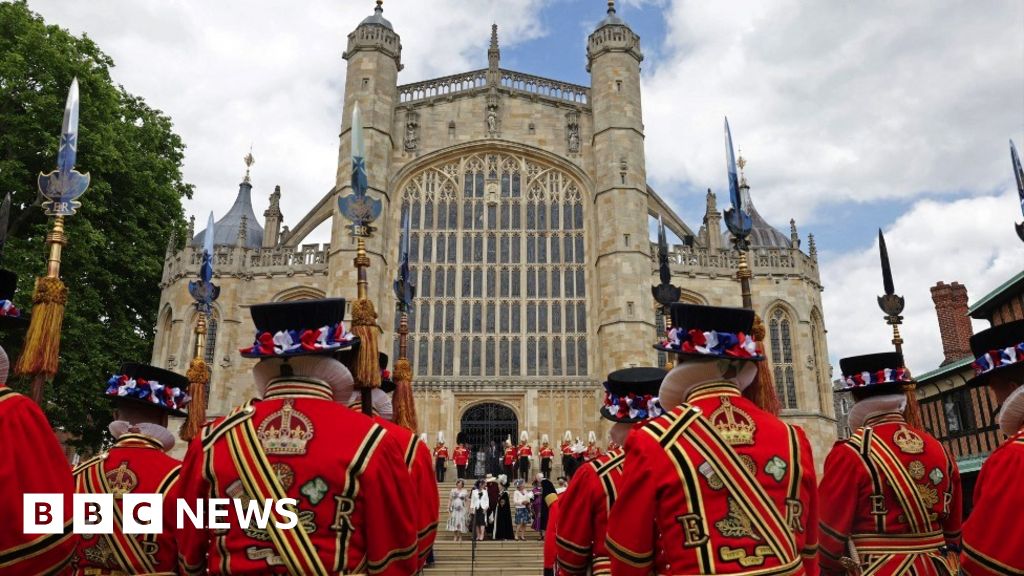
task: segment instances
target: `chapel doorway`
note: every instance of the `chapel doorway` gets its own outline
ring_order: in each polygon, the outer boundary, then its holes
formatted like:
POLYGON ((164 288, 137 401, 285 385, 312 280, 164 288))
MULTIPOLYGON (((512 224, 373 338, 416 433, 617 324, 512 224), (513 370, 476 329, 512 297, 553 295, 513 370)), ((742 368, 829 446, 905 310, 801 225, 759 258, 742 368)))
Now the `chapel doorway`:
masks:
POLYGON ((507 438, 511 437, 513 443, 518 443, 518 419, 513 409, 506 405, 493 402, 487 402, 474 405, 467 409, 463 414, 461 418, 459 439, 467 444, 473 454, 478 450, 487 450, 492 439, 500 450, 507 438))

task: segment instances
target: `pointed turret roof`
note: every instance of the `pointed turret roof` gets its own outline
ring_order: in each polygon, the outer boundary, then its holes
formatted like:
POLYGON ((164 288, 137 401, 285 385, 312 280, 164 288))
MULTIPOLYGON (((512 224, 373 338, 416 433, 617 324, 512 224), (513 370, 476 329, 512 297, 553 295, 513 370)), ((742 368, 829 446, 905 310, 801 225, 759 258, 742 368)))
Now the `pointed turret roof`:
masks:
POLYGON ((360 26, 367 25, 380 25, 385 27, 385 28, 393 30, 393 26, 388 20, 383 17, 383 7, 382 9, 383 0, 377 0, 373 15, 366 17, 360 24, 360 26))
MULTIPOLYGON (((245 176, 240 184, 236 199, 227 213, 214 224, 214 244, 234 246, 238 243, 239 231, 244 221, 245 229, 245 248, 258 248, 262 247, 263 229, 259 224, 253 209, 251 199, 252 186, 250 181, 249 168, 254 162, 251 152, 245 158, 247 167, 245 176)), ((192 246, 203 246, 206 230, 204 229, 195 236, 192 241, 192 246)))
MULTIPOLYGON (((750 187, 743 172, 746 162, 741 155, 737 161, 737 165, 740 169, 740 192, 743 204, 752 220, 752 228, 749 237, 751 248, 765 247, 770 248, 789 248, 793 246, 789 237, 769 224, 759 213, 752 201, 750 194, 750 187)), ((731 232, 725 231, 722 235, 724 245, 731 245, 731 232)))
POLYGON ((628 26, 624 20, 617 15, 615 4, 615 0, 608 0, 607 17, 599 23, 596 29, 599 29, 605 26, 612 25, 628 26))

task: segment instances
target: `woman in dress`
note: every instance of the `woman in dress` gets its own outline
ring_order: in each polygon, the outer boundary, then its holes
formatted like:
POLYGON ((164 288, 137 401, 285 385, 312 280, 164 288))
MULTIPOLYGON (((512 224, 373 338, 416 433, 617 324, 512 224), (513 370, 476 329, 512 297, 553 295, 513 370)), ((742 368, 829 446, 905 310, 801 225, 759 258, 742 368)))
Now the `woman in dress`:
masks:
POLYGON ((449 516, 447 524, 447 530, 454 533, 454 541, 461 541, 463 534, 467 532, 466 498, 468 494, 464 487, 464 481, 460 479, 456 483, 456 487, 451 491, 448 510, 449 510, 449 516))
POLYGON ((484 484, 482 480, 478 480, 475 484, 471 500, 471 509, 473 516, 473 524, 475 528, 475 535, 478 542, 483 540, 486 527, 486 517, 489 506, 488 492, 484 488, 484 484))
POLYGON ((545 534, 548 529, 550 513, 549 512, 549 501, 548 496, 557 493, 554 484, 548 479, 540 477, 541 496, 535 499, 538 500, 540 505, 539 522, 540 539, 543 541, 545 538, 545 534))
POLYGON ((543 540, 543 529, 541 525, 542 488, 541 483, 543 479, 543 474, 537 474, 532 486, 532 495, 533 497, 531 505, 532 511, 532 523, 531 528, 535 531, 541 534, 541 540, 543 540))
POLYGON ((527 485, 521 480, 517 482, 517 489, 513 496, 513 501, 515 508, 515 540, 525 540, 525 533, 526 527, 530 522, 530 515, 529 506, 531 506, 533 499, 533 494, 527 490, 527 485))
POLYGON ((499 476, 500 491, 495 509, 495 514, 493 540, 509 540, 514 538, 512 511, 510 503, 510 496, 507 489, 508 485, 508 480, 506 475, 499 476))

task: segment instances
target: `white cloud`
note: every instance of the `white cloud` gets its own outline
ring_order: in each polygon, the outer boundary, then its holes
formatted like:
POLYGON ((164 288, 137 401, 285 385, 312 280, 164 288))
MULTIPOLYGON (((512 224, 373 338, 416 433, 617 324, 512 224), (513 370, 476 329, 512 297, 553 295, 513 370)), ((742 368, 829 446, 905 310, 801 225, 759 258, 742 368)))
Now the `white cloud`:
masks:
MULTIPOLYGON (((989 1, 982 11, 975 2, 889 2, 884 0, 850 3, 673 0, 666 12, 668 31, 661 60, 644 64, 653 69, 645 81, 644 102, 649 176, 662 192, 688 183, 720 190, 725 186, 722 117, 729 115, 735 143, 742 146, 759 209, 770 221, 784 223, 792 216, 804 224, 824 222, 828 203, 918 196, 927 193, 995 190, 1011 180, 1006 161, 1006 138, 1024 136, 1024 4, 1010 0, 989 1)), ((699 202, 702 198, 675 198, 676 203, 699 202)))
MULTIPOLYGON (((1024 247, 1014 231, 1013 222, 1021 217, 1013 208, 1016 204, 1016 190, 1008 190, 1004 193, 946 202, 926 199, 916 203, 884 232, 894 276, 895 291, 906 298, 905 323, 901 328, 907 365, 917 374, 936 368, 944 357, 930 287, 939 281, 963 283, 967 288, 970 302, 975 302, 1024 268, 1024 247)), ((876 296, 883 293, 877 241, 870 249, 843 254, 822 256, 822 275, 826 288, 823 294, 830 354, 834 358, 890 350, 892 333, 876 303, 876 296)), ((864 234, 877 235, 870 223, 865 223, 864 234)), ((975 322, 975 331, 987 327, 987 322, 975 322)))
MULTIPOLYGON (((282 206, 286 223, 295 224, 334 184, 346 64, 342 57, 349 33, 374 9, 372 0, 342 2, 323 0, 286 3, 267 0, 203 2, 150 0, 64 3, 58 0, 32 0, 29 5, 47 20, 79 34, 86 33, 114 60, 113 79, 169 115, 186 144, 185 179, 197 186, 196 196, 185 208, 201 225, 210 209, 219 217, 229 208, 245 169, 241 160, 252 144, 256 162, 252 174, 255 211, 260 218, 274 185, 282 185, 282 206)), ((491 21, 498 21, 503 46, 528 41, 543 32, 536 18, 542 0, 480 0, 469 4, 455 0, 388 0, 384 12, 402 38, 404 71, 399 74, 400 84, 485 66, 491 21)), ((88 111, 83 109, 82 122, 88 122, 88 111)), ((328 241, 329 235, 308 240, 328 241)))

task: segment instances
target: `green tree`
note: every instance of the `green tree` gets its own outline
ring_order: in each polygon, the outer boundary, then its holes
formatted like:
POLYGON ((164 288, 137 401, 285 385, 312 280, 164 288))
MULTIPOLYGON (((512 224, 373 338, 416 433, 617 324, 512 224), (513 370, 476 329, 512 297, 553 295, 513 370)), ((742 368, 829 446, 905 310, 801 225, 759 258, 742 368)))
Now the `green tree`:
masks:
MULTIPOLYGON (((171 119, 112 81, 109 73, 114 63, 88 36, 77 37, 56 26, 47 24, 22 1, 0 4, 0 193, 13 192, 11 226, 1 265, 18 273, 20 282, 15 302, 23 310, 30 310, 34 279, 45 274, 45 237, 50 224, 37 203, 36 174, 55 169, 62 113, 69 84, 77 75, 80 85, 80 130, 77 169, 91 174, 91 183, 78 214, 65 220, 69 243, 64 249, 61 276, 69 291, 62 338, 59 374, 46 389, 44 406, 53 426, 78 436, 77 444, 90 449, 101 445, 110 415, 110 405, 101 396, 107 378, 125 361, 149 361, 153 342, 164 254, 173 233, 183 239, 185 227, 181 198, 191 196, 193 187, 182 180, 183 141, 173 132, 171 119)), ((13 363, 20 351, 23 334, 5 334, 2 341, 13 363)), ((15 387, 26 391, 29 382, 14 382, 15 387)))

